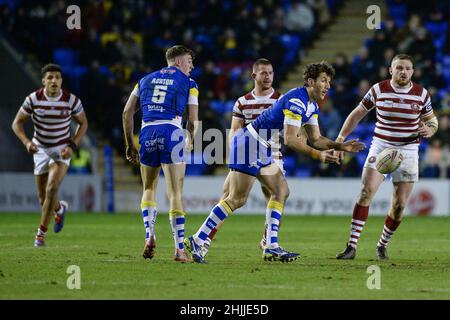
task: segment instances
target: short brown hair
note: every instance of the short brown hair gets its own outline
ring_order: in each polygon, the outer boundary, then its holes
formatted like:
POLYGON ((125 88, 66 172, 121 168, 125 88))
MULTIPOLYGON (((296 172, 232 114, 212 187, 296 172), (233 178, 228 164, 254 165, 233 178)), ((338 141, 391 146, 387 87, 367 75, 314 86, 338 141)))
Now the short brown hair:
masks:
POLYGON ((176 57, 186 55, 184 54, 189 54, 192 58, 193 60, 195 57, 194 52, 190 49, 182 45, 176 45, 166 50, 166 58, 167 62, 173 61, 176 57))
POLYGON ((253 64, 252 69, 253 72, 256 72, 257 68, 261 65, 272 65, 272 64, 268 59, 262 58, 257 59, 253 64))
POLYGON ((409 60, 413 65, 414 67, 414 61, 413 57, 407 54, 398 54, 394 56, 391 62, 391 64, 396 60, 409 60))
POLYGON ((57 64, 52 63, 48 63, 42 67, 41 72, 42 78, 44 78, 46 73, 49 72, 60 72, 62 75, 62 72, 61 67, 57 64))
POLYGON ((306 86, 308 78, 311 78, 315 80, 319 77, 320 73, 325 72, 331 79, 335 76, 335 71, 332 65, 325 61, 321 61, 320 63, 314 63, 308 64, 305 68, 303 76, 303 79, 306 86))

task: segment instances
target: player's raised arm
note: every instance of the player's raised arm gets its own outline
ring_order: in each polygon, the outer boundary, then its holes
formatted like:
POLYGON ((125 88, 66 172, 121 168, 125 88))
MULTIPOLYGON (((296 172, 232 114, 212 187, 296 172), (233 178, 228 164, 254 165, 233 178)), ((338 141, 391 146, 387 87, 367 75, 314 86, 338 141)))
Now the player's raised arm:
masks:
POLYGON ((306 144, 306 139, 299 138, 300 134, 300 127, 292 125, 286 124, 284 126, 284 141, 285 145, 294 150, 302 153, 307 155, 316 160, 318 160, 324 163, 339 163, 339 158, 333 155, 333 149, 320 151, 311 147, 306 144))
POLYGON ((127 160, 135 164, 139 164, 139 155, 137 150, 134 144, 133 135, 134 122, 133 118, 135 111, 136 104, 138 101, 139 97, 135 95, 133 91, 130 95, 125 105, 122 117, 123 119, 123 128, 126 150, 126 154, 127 160))

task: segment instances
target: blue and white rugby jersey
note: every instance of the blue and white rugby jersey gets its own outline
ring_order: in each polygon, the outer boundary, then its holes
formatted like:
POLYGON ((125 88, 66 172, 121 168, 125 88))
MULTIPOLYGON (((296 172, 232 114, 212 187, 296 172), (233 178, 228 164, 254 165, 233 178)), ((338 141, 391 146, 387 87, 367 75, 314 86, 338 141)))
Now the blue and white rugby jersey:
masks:
POLYGON ((142 112, 143 127, 150 124, 164 124, 171 123, 181 128, 181 119, 187 104, 198 105, 198 88, 196 82, 187 76, 180 70, 177 67, 171 66, 152 73, 142 78, 136 85, 132 93, 139 98, 142 112))
POLYGON ((316 101, 310 102, 306 87, 299 87, 290 90, 277 101, 269 108, 260 115, 251 125, 259 135, 267 141, 270 140, 271 136, 277 132, 280 133, 283 129, 285 124, 291 125, 299 127, 306 124, 311 125, 318 125, 318 114, 319 108, 316 101))

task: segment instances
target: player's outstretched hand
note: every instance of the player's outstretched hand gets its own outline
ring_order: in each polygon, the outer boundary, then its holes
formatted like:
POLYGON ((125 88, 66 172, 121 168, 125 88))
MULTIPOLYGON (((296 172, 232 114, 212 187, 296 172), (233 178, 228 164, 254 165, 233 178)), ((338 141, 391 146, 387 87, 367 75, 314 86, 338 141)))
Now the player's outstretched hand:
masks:
POLYGON ((335 149, 328 149, 330 150, 325 150, 320 152, 320 161, 323 163, 333 163, 340 164, 340 160, 338 156, 334 154, 335 149))
POLYGON ((127 146, 126 149, 126 159, 130 162, 135 165, 138 165, 139 163, 139 153, 137 149, 133 146, 127 146))
POLYGON ((433 134, 433 131, 429 126, 425 125, 422 121, 419 123, 419 127, 418 132, 419 136, 426 138, 430 138, 433 134))
POLYGON ((29 153, 33 154, 37 152, 38 151, 38 147, 31 141, 30 141, 26 144, 26 148, 29 153))
POLYGON ((364 149, 365 149, 365 144, 361 142, 357 141, 360 139, 353 139, 342 143, 341 150, 341 151, 352 152, 358 152, 364 149))

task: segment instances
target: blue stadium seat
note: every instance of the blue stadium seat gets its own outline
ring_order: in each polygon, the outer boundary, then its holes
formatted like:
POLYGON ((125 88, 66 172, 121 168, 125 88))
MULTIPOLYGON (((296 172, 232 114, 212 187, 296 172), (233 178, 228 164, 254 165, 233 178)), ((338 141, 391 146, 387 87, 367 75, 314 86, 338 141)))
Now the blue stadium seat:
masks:
POLYGON ((202 153, 195 153, 193 152, 189 154, 186 154, 186 175, 196 176, 201 175, 204 173, 208 165, 204 162, 202 153))
POLYGON ((297 177, 310 177, 311 175, 311 169, 310 167, 306 167, 304 168, 299 168, 295 171, 294 175, 297 177))
MULTIPOLYGON (((365 162, 368 154, 368 151, 367 152, 361 151, 356 154, 356 158, 358 165, 359 168, 363 168, 365 162)), ((369 149, 365 149, 367 150, 369 149)))
POLYGON ((294 155, 287 155, 283 157, 284 167, 285 172, 286 170, 286 176, 293 176, 295 173, 296 168, 297 170, 297 165, 296 158, 294 155))
POLYGON ((232 101, 213 100, 212 102, 211 100, 210 106, 212 109, 221 114, 228 113, 232 111, 234 104, 234 102, 232 101))
POLYGON ((67 66, 72 66, 78 63, 78 59, 79 53, 74 50, 67 48, 57 48, 59 49, 55 49, 53 53, 53 57, 54 61, 62 67, 67 66))
POLYGON ((104 75, 105 76, 109 78, 114 76, 110 69, 106 66, 102 65, 103 66, 100 66, 98 71, 104 75))
POLYGON ((278 38, 286 50, 285 56, 284 58, 286 63, 294 63, 296 60, 301 44, 300 36, 296 35, 288 34, 283 34, 278 38))
POLYGON ((401 3, 395 3, 392 1, 387 1, 387 4, 389 8, 389 15, 394 19, 396 27, 401 28, 405 24, 407 16, 407 7, 405 4, 401 3))
POLYGON ((446 31, 448 27, 448 23, 446 22, 440 22, 428 21, 430 22, 426 22, 425 25, 428 31, 430 32, 433 37, 438 37, 445 36, 446 31))

